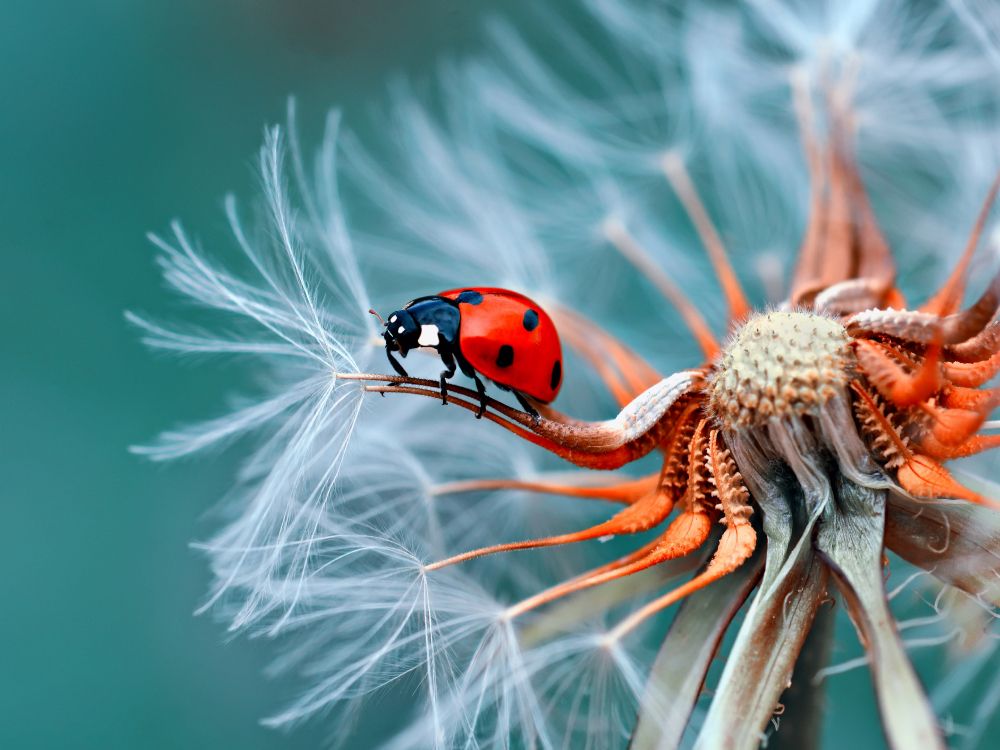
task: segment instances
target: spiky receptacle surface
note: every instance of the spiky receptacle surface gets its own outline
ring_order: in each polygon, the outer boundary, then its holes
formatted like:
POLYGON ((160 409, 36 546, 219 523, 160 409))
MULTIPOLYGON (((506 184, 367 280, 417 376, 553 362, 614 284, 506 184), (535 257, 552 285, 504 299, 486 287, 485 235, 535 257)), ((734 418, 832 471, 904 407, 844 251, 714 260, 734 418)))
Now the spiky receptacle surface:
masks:
POLYGON ((721 355, 709 387, 709 410, 727 429, 732 430, 760 425, 773 418, 812 413, 845 388, 854 366, 849 335, 841 324, 830 318, 808 312, 769 312, 752 316, 736 333, 721 355))

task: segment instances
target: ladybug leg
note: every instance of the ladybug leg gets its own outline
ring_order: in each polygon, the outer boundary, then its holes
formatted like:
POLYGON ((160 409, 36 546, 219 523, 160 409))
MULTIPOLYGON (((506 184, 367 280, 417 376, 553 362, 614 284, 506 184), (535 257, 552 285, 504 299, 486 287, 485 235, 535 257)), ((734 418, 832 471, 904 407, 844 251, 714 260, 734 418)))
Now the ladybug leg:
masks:
POLYGON ((462 373, 474 381, 479 399, 479 407, 476 413, 476 418, 481 419, 486 410, 487 402, 485 387, 475 370, 465 359, 460 352, 456 355, 458 365, 462 373))
POLYGON ((453 374, 453 370, 450 374, 447 370, 441 372, 440 377, 440 388, 442 399, 442 405, 447 405, 447 379, 453 374))
POLYGON ((442 348, 439 352, 446 369, 441 372, 440 377, 440 389, 443 405, 447 405, 447 386, 446 381, 455 375, 456 369, 456 364, 454 356, 449 350, 442 348))
MULTIPOLYGON (((389 363, 397 374, 403 377, 409 377, 408 373, 398 360, 394 356, 392 352, 387 347, 386 353, 389 363)), ((393 383, 388 384, 391 386, 397 385, 393 383)))
POLYGON ((471 377, 475 382, 480 401, 479 409, 476 414, 476 419, 481 419, 486 409, 487 403, 487 398, 484 383, 473 370, 471 377))
POLYGON ((518 402, 526 412, 527 412, 537 421, 540 417, 539 413, 527 399, 518 391, 514 390, 513 393, 518 402))

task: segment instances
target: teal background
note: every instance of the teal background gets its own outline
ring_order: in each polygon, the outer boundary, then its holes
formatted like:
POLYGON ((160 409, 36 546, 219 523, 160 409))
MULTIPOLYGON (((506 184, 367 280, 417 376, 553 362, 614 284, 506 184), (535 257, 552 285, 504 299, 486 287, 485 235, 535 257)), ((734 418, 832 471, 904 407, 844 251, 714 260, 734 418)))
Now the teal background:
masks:
MULTIPOLYGON (((162 230, 177 216, 210 249, 228 244, 221 199, 230 189, 246 199, 258 192, 253 163, 265 124, 283 121, 288 95, 298 97, 304 144, 316 143, 327 107, 343 106, 348 126, 362 130, 379 126, 369 109, 382 99, 387 80, 396 73, 428 79, 437 61, 481 48, 483 16, 496 9, 515 22, 528 17, 524 0, 469 3, 457 0, 335 2, 260 0, 98 0, 87 3, 4 0, 0 5, 0 388, 0 471, 4 514, 0 550, 0 748, 311 748, 336 735, 337 729, 319 721, 287 734, 264 729, 256 722, 285 703, 299 685, 294 679, 272 680, 262 674, 274 650, 265 643, 230 638, 212 618, 192 616, 209 586, 204 560, 187 546, 217 528, 210 509, 225 490, 232 468, 228 458, 154 466, 125 452, 128 445, 148 440, 165 427, 217 414, 228 393, 251 375, 234 367, 181 362, 147 352, 121 318, 124 309, 184 314, 183 307, 163 288, 145 232, 162 230)), ((839 746, 881 746, 868 675, 858 670, 834 681, 831 708, 840 719, 827 728, 839 746)), ((837 659, 856 653, 849 625, 842 623, 837 659)))

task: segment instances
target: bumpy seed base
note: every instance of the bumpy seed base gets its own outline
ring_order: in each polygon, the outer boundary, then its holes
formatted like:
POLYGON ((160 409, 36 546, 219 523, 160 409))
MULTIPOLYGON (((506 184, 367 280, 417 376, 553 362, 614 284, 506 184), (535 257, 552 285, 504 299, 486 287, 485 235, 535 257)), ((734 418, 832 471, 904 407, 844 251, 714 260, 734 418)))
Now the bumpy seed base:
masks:
POLYGON ((750 317, 723 352, 709 386, 709 410, 726 428, 732 430, 758 426, 771 419, 813 412, 846 387, 853 365, 853 355, 845 329, 838 322, 822 316, 804 312, 771 312, 750 317))

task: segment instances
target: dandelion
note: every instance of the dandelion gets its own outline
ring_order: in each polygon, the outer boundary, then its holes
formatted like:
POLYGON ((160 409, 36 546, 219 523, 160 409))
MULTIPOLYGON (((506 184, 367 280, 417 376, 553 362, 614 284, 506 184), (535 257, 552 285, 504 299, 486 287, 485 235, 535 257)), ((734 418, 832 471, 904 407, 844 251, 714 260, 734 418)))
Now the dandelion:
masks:
POLYGON ((217 581, 207 604, 238 630, 267 633, 287 646, 276 668, 301 671, 309 687, 268 723, 279 727, 336 710, 338 739, 346 741, 375 694, 406 694, 412 711, 394 717, 386 747, 524 747, 753 748, 770 738, 799 747, 816 742, 823 682, 847 666, 869 665, 887 742, 895 748, 943 748, 945 731, 975 746, 998 699, 995 687, 961 727, 950 720, 951 707, 996 655, 990 625, 999 602, 1000 514, 990 483, 944 465, 1000 446, 991 415, 1000 400, 990 382, 1000 369, 1000 279, 983 249, 998 188, 994 116, 998 76, 996 40, 963 3, 917 11, 890 0, 821 6, 758 0, 739 10, 594 0, 586 7, 612 54, 603 56, 557 19, 550 26, 583 83, 577 86, 546 65, 507 26, 494 25, 500 56, 446 70, 446 125, 437 124, 404 87, 395 89, 401 151, 395 162, 377 160, 332 117, 314 171, 305 167, 290 107, 287 141, 271 129, 261 153, 265 200, 258 234, 247 231, 231 198, 226 205, 244 271, 230 271, 210 261, 178 224, 168 238, 154 237, 168 284, 218 317, 219 328, 182 330, 130 315, 156 348, 256 358, 264 368, 261 392, 223 417, 167 434, 142 453, 165 460, 233 441, 249 453, 228 502, 228 525, 204 546, 217 581), (441 376, 432 357, 403 372, 371 311, 398 309, 401 290, 421 282, 417 295, 480 284, 518 289, 543 303, 568 350, 559 408, 517 392, 515 406, 441 376), (915 649, 957 642, 973 642, 959 668, 928 696, 909 658, 915 649), (830 604, 842 600, 865 650, 856 662, 829 666, 830 604), (911 303, 902 257, 946 257, 950 269, 931 294, 911 303), (935 612, 897 622, 893 600, 918 583, 933 595, 935 612), (349 229, 338 183, 340 156, 367 224, 349 229), (888 552, 919 571, 898 586, 885 581, 888 552), (707 265, 715 281, 712 293, 692 293, 707 265), (386 342, 396 373, 383 374, 386 342))

